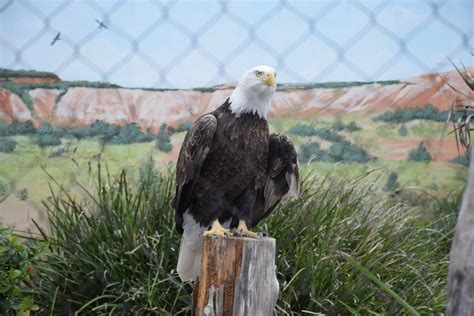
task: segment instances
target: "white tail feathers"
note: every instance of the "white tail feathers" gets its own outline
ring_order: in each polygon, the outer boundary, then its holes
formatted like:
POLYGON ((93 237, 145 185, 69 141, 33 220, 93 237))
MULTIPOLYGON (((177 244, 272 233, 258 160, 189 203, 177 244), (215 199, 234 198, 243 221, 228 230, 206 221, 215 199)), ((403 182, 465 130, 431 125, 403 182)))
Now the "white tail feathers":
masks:
POLYGON ((199 275, 200 271, 201 256, 203 245, 203 238, 202 234, 205 228, 201 226, 194 220, 187 210, 183 215, 183 227, 184 231, 181 242, 177 267, 177 271, 182 281, 195 281, 199 275))

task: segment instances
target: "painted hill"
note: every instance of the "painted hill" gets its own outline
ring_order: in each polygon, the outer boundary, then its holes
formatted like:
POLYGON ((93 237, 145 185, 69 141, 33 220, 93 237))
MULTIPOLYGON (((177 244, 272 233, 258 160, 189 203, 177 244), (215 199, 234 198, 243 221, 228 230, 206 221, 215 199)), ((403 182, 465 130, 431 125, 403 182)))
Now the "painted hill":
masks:
POLYGON ((0 68, 0 83, 9 82, 20 84, 52 84, 61 82, 61 79, 55 74, 50 72, 46 72, 30 70, 13 70, 2 68, 0 68))
MULTIPOLYGON (((47 121, 54 125, 81 126, 100 120, 121 125, 131 122, 136 122, 143 128, 150 128, 155 132, 163 122, 173 125, 182 121, 192 119, 219 106, 231 93, 234 85, 224 85, 201 89, 179 90, 129 89, 103 83, 73 82, 64 82, 44 84, 28 84, 9 82, 0 82, 0 121, 20 121, 33 120, 35 126, 47 121)), ((273 100, 271 116, 291 115, 295 117, 318 115, 337 115, 345 113, 361 112, 369 114, 381 113, 387 110, 420 107, 430 103, 440 110, 447 111, 458 94, 448 86, 446 82, 467 93, 465 85, 456 71, 439 74, 426 74, 400 81, 365 83, 332 83, 308 85, 280 85, 273 100)))

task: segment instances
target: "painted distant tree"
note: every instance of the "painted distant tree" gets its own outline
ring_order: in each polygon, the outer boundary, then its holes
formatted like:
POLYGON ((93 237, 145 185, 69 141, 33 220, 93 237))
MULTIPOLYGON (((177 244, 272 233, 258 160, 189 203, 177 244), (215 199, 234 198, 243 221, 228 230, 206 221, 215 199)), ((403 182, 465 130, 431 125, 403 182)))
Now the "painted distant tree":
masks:
POLYGON ((159 131, 156 138, 156 146, 160 151, 165 152, 170 152, 172 149, 170 134, 168 130, 168 125, 163 123, 160 127, 159 131))
POLYGON ((431 156, 429 152, 427 150, 423 142, 421 142, 417 148, 410 150, 408 156, 408 160, 415 161, 421 161, 430 162, 431 160, 431 156))
POLYGON ((408 134, 408 130, 405 125, 406 124, 401 124, 400 128, 398 130, 398 134, 403 137, 407 136, 408 134))
POLYGON ((7 138, 3 139, 0 139, 0 152, 3 152, 8 153, 13 152, 16 146, 16 142, 14 140, 7 138))
POLYGON ((395 172, 391 172, 388 177, 387 181, 383 189, 386 192, 392 192, 396 191, 399 187, 398 178, 398 174, 395 172))

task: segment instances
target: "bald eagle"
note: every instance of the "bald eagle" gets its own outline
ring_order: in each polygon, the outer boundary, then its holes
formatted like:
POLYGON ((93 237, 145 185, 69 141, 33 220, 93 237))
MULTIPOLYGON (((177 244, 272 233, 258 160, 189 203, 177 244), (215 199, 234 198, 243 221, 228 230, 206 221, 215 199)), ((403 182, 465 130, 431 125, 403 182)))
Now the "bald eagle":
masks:
POLYGON ((271 100, 276 88, 276 72, 269 66, 258 66, 246 72, 229 98, 217 109, 200 117, 187 132, 178 157, 176 176, 176 194, 173 200, 176 228, 182 236, 177 269, 182 281, 195 280, 199 275, 203 235, 230 236, 235 228, 239 235, 255 238, 257 234, 249 230, 262 219, 270 214, 285 194, 298 195, 299 186, 297 158, 294 146, 287 136, 279 134, 269 134, 267 118, 271 100))

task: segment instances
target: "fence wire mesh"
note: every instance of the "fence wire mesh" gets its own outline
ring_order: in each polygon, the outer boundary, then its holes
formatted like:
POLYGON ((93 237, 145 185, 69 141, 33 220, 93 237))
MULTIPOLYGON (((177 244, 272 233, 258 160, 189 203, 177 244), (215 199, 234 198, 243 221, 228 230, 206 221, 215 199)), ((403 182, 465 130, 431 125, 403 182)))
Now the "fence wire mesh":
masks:
MULTIPOLYGON (((184 65, 190 67, 189 57, 193 55, 192 63, 208 65, 207 76, 191 82, 195 85, 204 86, 235 80, 244 69, 234 71, 231 63, 240 63, 256 52, 266 56, 284 77, 287 82, 302 82, 331 80, 331 75, 337 67, 343 67, 348 77, 368 81, 389 77, 401 59, 422 72, 437 70, 447 62, 447 57, 456 58, 472 50, 473 28, 464 29, 451 17, 443 12, 454 1, 423 1, 423 17, 403 32, 390 28, 384 21, 394 1, 317 1, 305 3, 285 0, 266 2, 258 20, 250 21, 242 11, 232 9, 235 4, 247 5, 241 1, 201 2, 209 8, 207 16, 201 19, 199 25, 188 25, 186 18, 180 18, 182 1, 69 1, 1 0, 0 5, 0 21, 7 15, 21 11, 37 22, 37 27, 20 43, 9 38, 6 29, 0 37, 1 67, 36 69, 32 52, 39 42, 48 44, 60 32, 60 42, 54 45, 61 45, 66 52, 58 55, 49 71, 68 76, 68 68, 87 68, 89 79, 120 83, 132 60, 139 64, 156 78, 139 83, 151 87, 179 87, 183 85, 177 78, 176 72, 182 73, 184 65), (441 36, 438 44, 444 51, 435 62, 426 59, 415 46, 423 44, 419 37, 434 24, 451 38, 449 43, 443 43, 441 36), (323 20, 336 16, 336 11, 347 7, 364 21, 355 27, 349 25, 344 38, 331 36, 323 20), (69 15, 78 4, 87 8, 91 23, 83 23, 84 32, 79 36, 70 35, 57 19, 63 15, 69 15), (277 45, 263 34, 262 29, 268 26, 267 20, 289 15, 298 20, 298 26, 288 25, 289 35, 281 35, 281 42, 277 45), (158 41, 168 29, 179 34, 182 45, 178 48, 171 46, 171 58, 161 58, 149 48, 149 42, 158 41), (353 52, 359 45, 372 45, 375 52, 382 45, 386 45, 390 53, 383 56, 373 67, 367 68, 355 58, 353 52), (294 60, 304 55, 301 50, 320 46, 328 58, 319 60, 323 66, 311 72, 295 65, 294 60), (131 32, 128 25, 122 25, 123 17, 130 5, 146 5, 153 8, 155 18, 146 17, 134 22, 140 25, 131 32), (107 62, 97 61, 98 52, 88 47, 105 33, 121 43, 117 48, 109 48, 105 42, 103 49, 112 52, 107 62), (221 50, 219 45, 211 44, 213 35, 218 31, 227 33, 226 37, 235 38, 234 45, 221 50), (363 41, 374 31, 385 43, 378 43, 363 41), (94 18, 103 23, 103 27, 97 27, 94 18), (229 22, 233 27, 225 29, 229 22), (312 11, 311 4, 316 5, 312 11)), ((463 6, 472 12, 474 6, 465 1, 463 6)), ((352 17, 347 16, 347 20, 338 21, 342 26, 352 17)))

